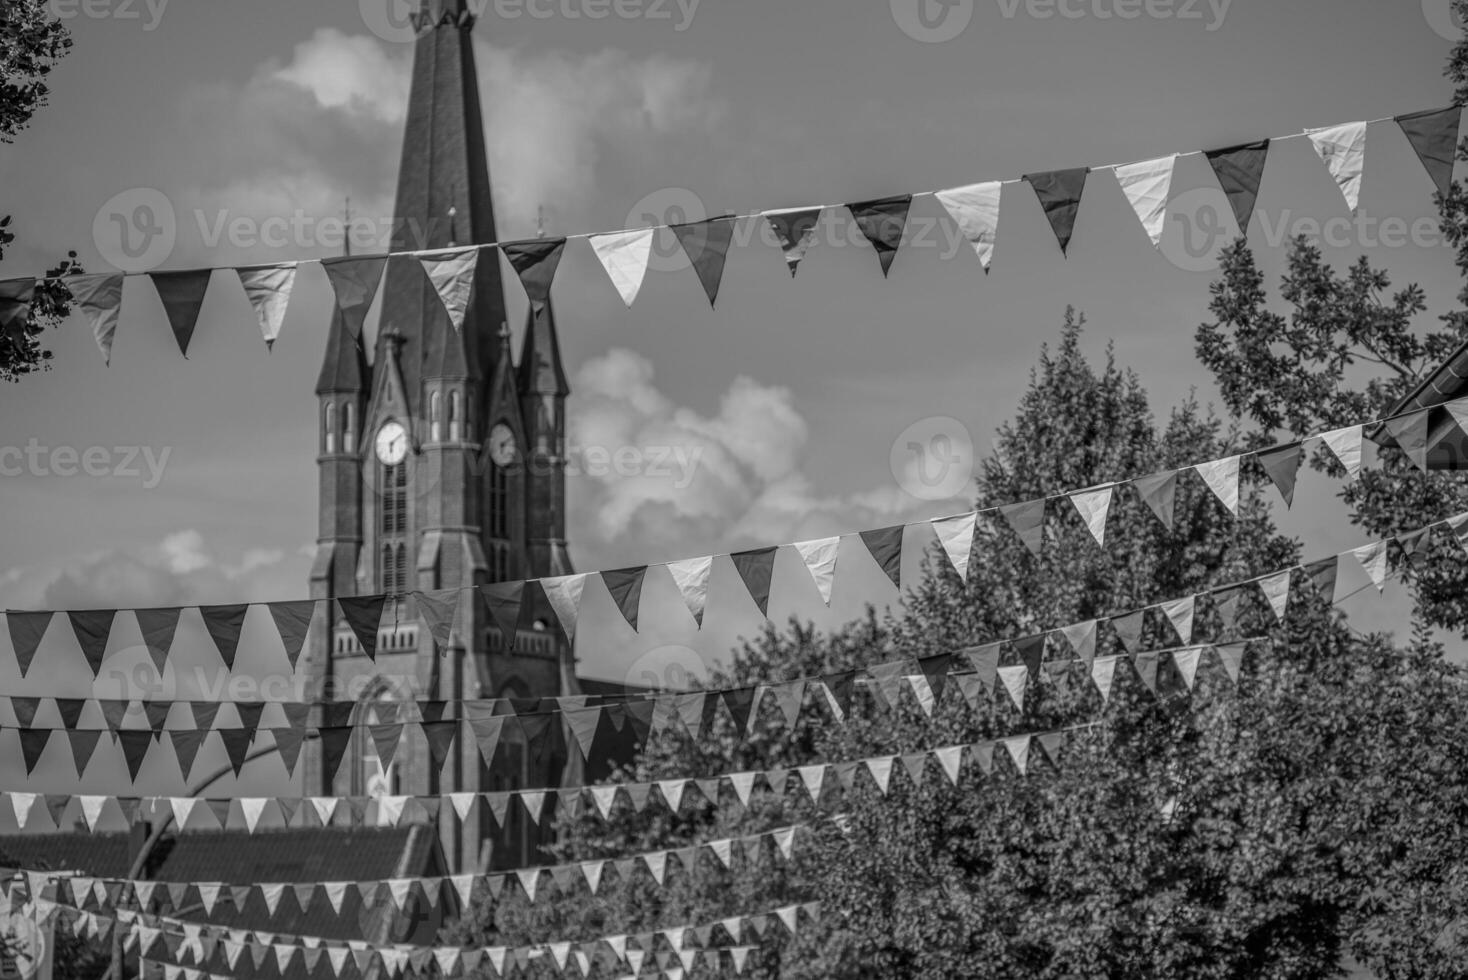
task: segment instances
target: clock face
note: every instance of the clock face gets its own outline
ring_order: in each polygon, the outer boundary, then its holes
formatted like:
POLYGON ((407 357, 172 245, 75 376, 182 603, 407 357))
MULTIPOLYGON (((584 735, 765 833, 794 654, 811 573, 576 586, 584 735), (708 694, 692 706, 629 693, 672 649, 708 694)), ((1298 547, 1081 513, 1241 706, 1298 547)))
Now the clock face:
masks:
POLYGON ((375 450, 380 461, 386 465, 392 466, 400 463, 405 459, 408 449, 408 440, 406 431, 400 423, 388 422, 380 429, 375 442, 375 450))
POLYGON ((491 430, 489 438, 489 454, 495 465, 504 468, 514 463, 517 457, 517 446, 513 432, 508 426, 502 423, 497 423, 491 430))

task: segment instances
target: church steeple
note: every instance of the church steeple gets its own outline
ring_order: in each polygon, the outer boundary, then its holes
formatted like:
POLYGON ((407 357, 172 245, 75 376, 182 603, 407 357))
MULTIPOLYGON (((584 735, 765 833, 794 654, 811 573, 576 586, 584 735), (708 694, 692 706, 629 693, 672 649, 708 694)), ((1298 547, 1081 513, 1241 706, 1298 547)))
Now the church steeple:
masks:
MULTIPOLYGON (((390 250, 397 252, 491 243, 497 240, 477 73, 471 37, 473 18, 466 0, 425 0, 419 22, 422 32, 417 42, 397 190, 390 250)), ((472 303, 462 329, 456 332, 416 258, 403 257, 390 260, 385 283, 381 325, 397 329, 406 338, 401 365, 415 416, 424 417, 422 383, 434 379, 475 381, 490 376, 496 347, 496 332, 504 317, 504 297, 498 263, 487 254, 479 264, 472 303)))

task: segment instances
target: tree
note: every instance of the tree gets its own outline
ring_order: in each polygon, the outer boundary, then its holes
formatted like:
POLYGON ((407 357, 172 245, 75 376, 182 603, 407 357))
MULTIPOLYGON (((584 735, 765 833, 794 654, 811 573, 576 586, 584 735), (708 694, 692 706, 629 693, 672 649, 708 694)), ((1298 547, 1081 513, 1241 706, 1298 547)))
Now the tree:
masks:
MULTIPOLYGON (((1264 637, 1249 649, 1238 688, 1210 661, 1192 693, 1162 656, 1154 692, 1124 666, 1105 705, 1085 666, 1052 646, 1052 665, 1030 680, 1022 715, 1001 691, 971 706, 953 681, 940 686, 931 718, 901 683, 858 689, 841 726, 814 689, 792 729, 769 698, 747 738, 719 708, 711 735, 695 740, 675 727, 649 743, 629 779, 645 780, 852 760, 1078 726, 1053 766, 1036 747, 1027 778, 997 753, 990 773, 972 757, 957 787, 930 764, 915 784, 900 764, 885 794, 859 769, 829 777, 818 808, 792 777, 782 793, 757 787, 748 803, 686 801, 672 820, 661 807, 619 805, 612 818, 566 821, 556 861, 615 858, 798 823, 813 828, 790 862, 734 860, 728 870, 703 855, 693 876, 671 868, 662 890, 640 868, 609 876, 595 899, 579 883, 532 907, 512 889, 472 910, 447 933, 450 941, 512 945, 652 930, 807 901, 823 902, 822 923, 792 940, 772 924, 748 975, 758 977, 1330 977, 1348 949, 1388 965, 1412 951, 1410 976, 1451 976, 1465 950, 1452 944, 1463 863, 1417 852, 1413 839, 1445 841, 1465 826, 1463 681, 1427 643, 1399 652, 1383 637, 1358 637, 1301 578, 1283 627, 1254 591, 1232 612, 1199 602, 1200 638, 1264 637)), ((1273 531, 1259 473, 1248 473, 1237 518, 1228 515, 1202 481, 1183 474, 1171 530, 1131 491, 1119 492, 1100 548, 1066 500, 1051 501, 1038 559, 1002 524, 982 524, 966 584, 938 556, 901 613, 822 635, 797 624, 744 645, 711 684, 731 689, 934 655, 1198 592, 1296 563, 1298 547, 1273 531)), ((1157 428, 1138 379, 1110 361, 1097 372, 1080 353, 1081 324, 1068 316, 1058 351, 1044 354, 1027 393, 978 480, 980 508, 1177 467, 1237 451, 1235 436, 1189 401, 1157 428)), ((1142 650, 1177 644, 1167 622, 1146 622, 1142 650)), ((1103 631, 1101 655, 1121 651, 1117 638, 1103 631)))
MULTIPOLYGON (((46 105, 49 93, 44 79, 73 45, 68 32, 47 0, 8 0, 0 9, 0 143, 10 143, 28 125, 33 115, 46 105)), ((39 341, 44 329, 55 326, 69 313, 70 293, 57 277, 83 271, 73 252, 46 273, 46 279, 37 284, 30 314, 21 331, 0 333, 0 379, 13 381, 40 368, 46 368, 52 355, 39 341)), ((0 217, 0 261, 6 248, 15 241, 10 215, 0 217)))

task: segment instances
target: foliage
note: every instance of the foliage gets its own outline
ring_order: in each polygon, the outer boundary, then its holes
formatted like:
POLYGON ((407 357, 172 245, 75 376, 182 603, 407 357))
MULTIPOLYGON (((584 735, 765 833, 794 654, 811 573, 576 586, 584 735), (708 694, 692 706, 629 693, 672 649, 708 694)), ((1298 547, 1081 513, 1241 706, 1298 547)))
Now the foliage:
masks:
MULTIPOLYGON (((34 113, 46 105, 49 92, 44 79, 72 46, 69 33, 55 12, 54 4, 42 0, 7 0, 0 8, 0 143, 9 143, 28 125, 34 113)), ((68 314, 71 294, 55 277, 83 271, 72 251, 67 258, 46 272, 47 280, 37 284, 30 316, 22 334, 0 333, 0 380, 13 381, 40 368, 47 368, 52 354, 41 345, 39 337, 47 327, 54 327, 68 314)), ((15 238, 8 216, 0 217, 0 260, 15 238)))

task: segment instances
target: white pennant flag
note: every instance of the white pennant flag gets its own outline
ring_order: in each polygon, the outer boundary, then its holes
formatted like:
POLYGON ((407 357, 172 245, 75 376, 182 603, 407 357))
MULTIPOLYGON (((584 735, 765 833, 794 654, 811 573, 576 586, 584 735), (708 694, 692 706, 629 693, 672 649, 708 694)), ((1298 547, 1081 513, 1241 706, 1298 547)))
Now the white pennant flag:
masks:
POLYGON ((325 797, 308 797, 323 826, 329 826, 341 798, 330 796, 325 797))
POLYGON ((1018 711, 1023 711, 1023 706, 1028 672, 1028 668, 1023 665, 999 667, 998 674, 1018 711))
POLYGON ((962 759, 962 746, 954 746, 935 750, 934 755, 953 786, 958 784, 962 759))
POLYGON ((461 821, 467 821, 469 812, 477 798, 478 794, 470 792, 457 792, 448 794, 451 804, 461 821))
POLYGON ((1286 570, 1259 580, 1260 588, 1276 616, 1277 620, 1282 622, 1285 616, 1288 600, 1292 570, 1286 570))
POLYGON ((473 290, 479 252, 479 248, 475 246, 448 252, 421 253, 419 259, 424 270, 439 296, 455 332, 460 331, 466 317, 473 290))
POLYGON ((612 233, 590 237, 590 243, 597 257, 629 309, 638 296, 646 274, 656 229, 647 228, 612 233))
POLYGON ((526 895, 533 904, 535 901, 541 868, 530 868, 516 870, 516 875, 526 895))
POLYGON ((197 883, 197 888, 201 902, 207 914, 212 914, 223 886, 219 883, 197 883))
POLYGON ((676 813, 679 808, 686 783, 685 779, 659 780, 657 785, 670 811, 676 813))
POLYGON ((476 876, 472 874, 460 874, 450 876, 449 880, 460 898, 461 908, 466 909, 470 907, 476 876))
POLYGON ((412 887, 414 883, 413 879, 388 879, 387 883, 390 895, 397 909, 401 911, 406 909, 412 887))
POLYGON ((340 915, 344 898, 349 884, 343 881, 322 882, 322 884, 331 906, 336 914, 340 915))
POLYGON ((742 805, 747 807, 754 782, 757 772, 738 772, 730 774, 728 778, 736 793, 742 805))
POLYGON ((578 574, 569 576, 541 579, 541 585, 568 638, 574 639, 581 601, 584 593, 586 574, 578 574))
POLYGON ((826 768, 825 764, 819 764, 797 768, 802 780, 813 802, 819 801, 826 768))
POLYGON ((1161 608, 1172 624, 1179 636, 1182 643, 1187 644, 1192 642, 1195 614, 1195 596, 1189 596, 1182 599, 1162 603, 1161 608))
POLYGON ((1350 211, 1354 214, 1359 207, 1367 130, 1367 122, 1356 122, 1339 126, 1305 131, 1317 153, 1326 165, 1342 192, 1350 211))
POLYGON ((1108 702, 1116 668, 1118 657, 1114 656, 1098 657, 1092 664, 1091 676, 1103 699, 1103 703, 1108 702))
POLYGON ((1155 247, 1160 247, 1165 228, 1165 219, 1177 155, 1169 156, 1115 167, 1115 174, 1136 215, 1155 247))
POLYGON ((261 797, 240 797, 239 803, 248 832, 253 834, 269 798, 261 797))
POLYGON ((1193 647, 1186 649, 1173 652, 1174 662, 1185 683, 1190 690, 1194 687, 1196 675, 1202 651, 1202 647, 1193 647))
POLYGON ((1234 456, 1198 464, 1194 468, 1229 511, 1236 516, 1238 512, 1240 456, 1234 456))
POLYGON ((732 840, 728 839, 710 841, 707 845, 726 869, 732 868, 732 840))
POLYGON ((1380 541, 1355 549, 1352 553, 1377 588, 1379 592, 1384 592, 1384 585, 1387 569, 1388 545, 1387 541, 1380 541))
POLYGON ((396 827, 400 821, 409 797, 401 796, 384 796, 376 799, 378 810, 378 826, 387 827, 396 827))
POLYGON ((667 567, 686 605, 700 627, 703 619, 712 565, 713 557, 701 557, 668 563, 667 567))
POLYGON ((660 887, 663 883, 665 875, 667 852, 656 852, 644 855, 643 860, 655 881, 660 887))
POLYGON ((1104 546, 1105 526, 1114 490, 1112 486, 1070 494, 1070 499, 1099 546, 1104 546))
POLYGON ((1354 480, 1360 476, 1362 462, 1363 426, 1353 426, 1323 434, 1321 438, 1347 470, 1348 478, 1354 480))
POLYGON ((592 786, 591 790, 594 801, 603 819, 609 819, 611 810, 614 804, 620 785, 612 784, 601 786, 592 786))
POLYGON ((790 827, 780 830, 774 831, 772 837, 779 851, 787 861, 792 858, 795 839, 796 827, 790 827))
POLYGON ((284 883, 264 883, 257 886, 269 912, 273 916, 277 909, 285 887, 284 883))
POLYGON ((176 824, 180 830, 185 829, 189 818, 199 801, 196 797, 170 797, 170 804, 176 824))
POLYGON ((104 796, 89 795, 82 795, 76 797, 81 807, 88 830, 94 833, 104 807, 109 797, 104 796))
POLYGON ((961 579, 966 583, 975 530, 977 514, 971 513, 963 516, 941 519, 934 519, 931 523, 945 551, 961 579))
POLYGON ((39 794, 24 792, 13 792, 9 794, 14 812, 17 828, 23 830, 27 823, 29 815, 39 794))
POLYGON ((839 536, 796 543, 794 547, 799 553, 819 590, 824 603, 829 606, 831 601, 837 557, 840 541, 839 536))
POLYGON ((297 274, 297 264, 293 262, 285 264, 237 268, 237 273, 247 297, 256 314, 267 348, 272 348, 280 333, 297 274))
POLYGON ((990 269, 996 244, 1001 195, 1001 182, 992 181, 937 192, 935 196, 951 216, 966 239, 973 247, 985 271, 990 269))
POLYGON ((344 969, 347 960, 351 951, 345 947, 328 947, 326 951, 334 975, 340 977, 344 969))
POLYGON ((1025 735, 1004 739, 1003 742, 1020 774, 1023 775, 1027 774, 1027 768, 1030 744, 1030 735, 1025 735))
POLYGON ((597 894, 604 867, 603 861, 583 862, 580 866, 589 889, 593 895, 597 894))
POLYGON ((124 275, 120 273, 102 273, 65 277, 63 281, 71 295, 73 308, 90 320, 95 341, 104 357, 104 362, 110 365, 110 357, 121 309, 124 275))
POLYGON ((883 795, 887 795, 895 756, 880 758, 872 758, 866 760, 867 769, 883 795))

